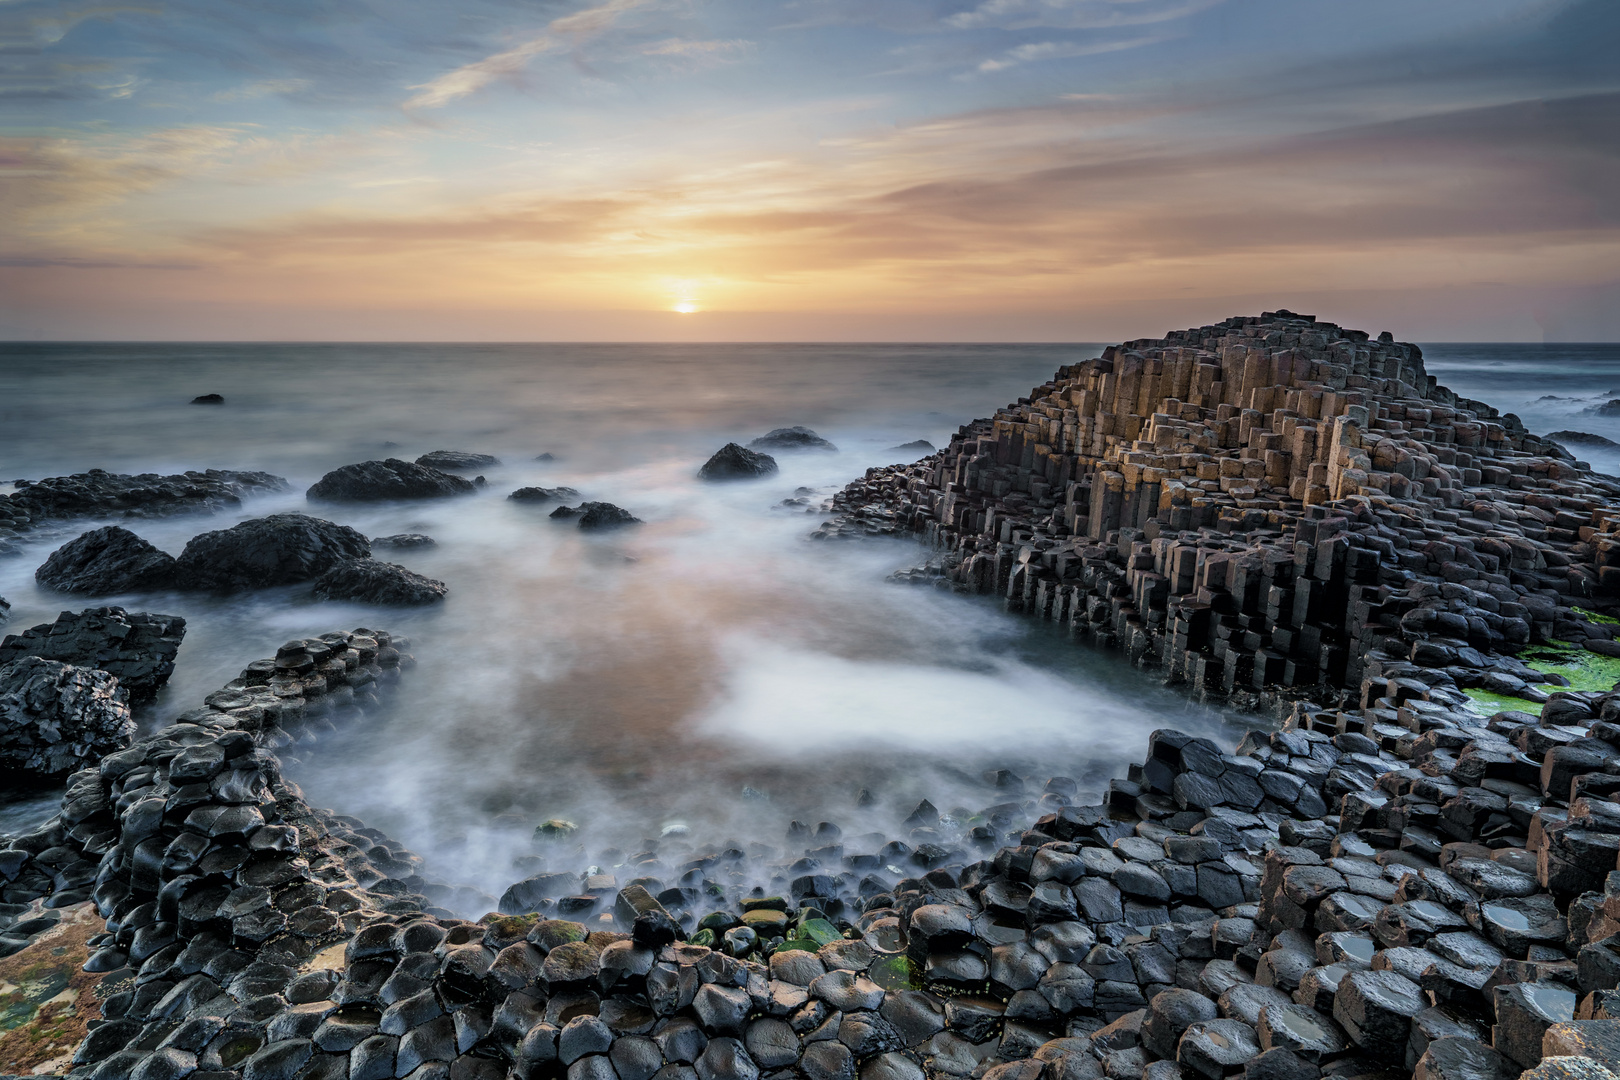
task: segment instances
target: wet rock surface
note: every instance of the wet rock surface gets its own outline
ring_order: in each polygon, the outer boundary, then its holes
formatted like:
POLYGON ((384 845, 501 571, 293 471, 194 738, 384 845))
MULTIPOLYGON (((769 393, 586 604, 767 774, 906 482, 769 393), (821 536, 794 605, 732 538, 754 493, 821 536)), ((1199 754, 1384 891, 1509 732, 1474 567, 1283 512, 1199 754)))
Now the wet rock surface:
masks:
POLYGON ((209 469, 165 476, 156 474, 125 475, 94 468, 85 473, 34 481, 18 480, 12 493, 0 496, 0 539, 46 522, 91 516, 145 518, 191 513, 211 513, 240 507, 243 498, 254 494, 284 491, 289 487, 284 479, 260 472, 209 469))
POLYGON ((449 591, 444 583, 414 572, 402 566, 369 558, 345 560, 335 564, 316 580, 313 593, 317 599, 358 601, 384 605, 418 605, 442 601, 449 591))
POLYGON ((535 487, 526 487, 515 490, 508 496, 509 500, 525 503, 567 502, 578 498, 581 493, 570 487, 560 486, 555 488, 535 487))
POLYGON ((754 451, 735 443, 728 443, 708 460, 699 471, 699 478, 710 481, 723 481, 752 479, 774 474, 778 471, 777 463, 770 455, 754 451))
POLYGON ((25 655, 0 666, 0 770, 14 774, 8 785, 20 775, 34 781, 63 776, 126 746, 136 731, 126 696, 119 688, 117 679, 106 672, 25 655))
POLYGON ((472 452, 449 450, 437 450, 418 457, 415 461, 417 465, 445 471, 468 470, 495 467, 501 464, 499 459, 491 455, 472 452))
POLYGON ((371 544, 373 549, 379 548, 401 550, 415 550, 436 547, 438 543, 433 537, 418 533, 402 533, 387 536, 371 538, 371 544))
POLYGON ((836 451, 836 446, 810 429, 800 426, 775 429, 749 443, 748 448, 757 451, 785 451, 789 452, 809 450, 836 451))
POLYGON ((432 467, 393 458, 343 466, 326 474, 306 491, 307 498, 313 502, 367 502, 448 497, 472 492, 478 486, 472 481, 432 467))
POLYGON ((36 571, 36 580, 43 586, 63 592, 99 596, 170 588, 175 583, 175 559, 127 529, 117 526, 106 526, 83 534, 54 551, 36 571))
POLYGON ((370 557, 370 541, 357 530, 304 514, 290 513, 245 521, 229 529, 203 533, 189 541, 176 562, 176 580, 182 588, 228 593, 309 581, 325 573, 339 562, 370 557))
POLYGON ((150 700, 168 680, 185 633, 186 621, 178 616, 131 612, 119 607, 103 607, 77 613, 63 612, 54 623, 37 625, 20 634, 7 635, 0 643, 0 666, 23 657, 32 656, 105 671, 115 676, 133 704, 150 700))

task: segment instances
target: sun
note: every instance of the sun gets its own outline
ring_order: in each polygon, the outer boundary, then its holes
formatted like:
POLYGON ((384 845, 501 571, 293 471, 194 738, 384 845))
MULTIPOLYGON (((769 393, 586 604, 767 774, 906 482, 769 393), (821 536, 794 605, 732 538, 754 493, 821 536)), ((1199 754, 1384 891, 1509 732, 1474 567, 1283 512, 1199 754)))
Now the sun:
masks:
POLYGON ((685 314, 690 314, 698 311, 698 306, 695 301, 688 299, 684 299, 677 302, 673 305, 673 310, 678 313, 685 314))

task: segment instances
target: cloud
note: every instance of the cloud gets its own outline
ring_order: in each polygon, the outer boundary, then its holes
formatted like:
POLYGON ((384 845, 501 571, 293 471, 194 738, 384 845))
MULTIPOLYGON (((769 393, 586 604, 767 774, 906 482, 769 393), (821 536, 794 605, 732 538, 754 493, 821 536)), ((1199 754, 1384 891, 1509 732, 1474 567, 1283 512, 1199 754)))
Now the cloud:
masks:
POLYGON ((1160 23, 1187 17, 1218 5, 1224 0, 985 0, 974 9, 947 17, 945 24, 954 29, 1010 29, 1051 28, 1075 30, 1120 28, 1160 23))
POLYGON ((409 87, 419 92, 403 103, 407 109, 441 108, 455 100, 477 92, 496 80, 517 75, 537 56, 564 50, 612 28, 624 14, 650 5, 655 0, 610 0, 606 3, 551 20, 545 33, 520 44, 458 68, 425 83, 409 87))
MULTIPOLYGON (((1072 58, 1127 50, 1156 44, 1166 39, 1161 36, 1143 36, 1124 40, 1089 44, 1050 41, 1026 44, 1016 47, 999 57, 982 61, 977 68, 980 72, 991 73, 1027 63, 1049 60, 1072 58)), ((1069 100, 1078 100, 1071 96, 1069 100)))
POLYGON ((644 55, 686 57, 704 59, 721 59, 740 53, 750 51, 755 48, 755 42, 740 39, 720 40, 690 40, 678 38, 670 38, 643 46, 639 51, 644 55))
POLYGON ((212 100, 218 102, 228 102, 250 100, 276 95, 290 94, 306 89, 312 85, 312 80, 305 78, 263 79, 213 94, 212 100))

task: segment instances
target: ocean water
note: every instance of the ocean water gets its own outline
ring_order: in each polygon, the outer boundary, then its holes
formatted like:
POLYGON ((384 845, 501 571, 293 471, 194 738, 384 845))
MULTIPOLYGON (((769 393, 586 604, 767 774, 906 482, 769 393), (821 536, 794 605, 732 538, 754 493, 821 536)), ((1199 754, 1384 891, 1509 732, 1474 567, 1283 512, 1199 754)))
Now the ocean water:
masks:
MULTIPOLYGON (((946 811, 1008 801, 985 777, 1003 768, 1035 781, 1065 774, 1093 795, 1141 754, 1152 729, 1173 725, 1234 744, 1243 723, 1191 703, 1121 660, 980 600, 884 581, 921 554, 910 540, 812 543, 813 506, 869 467, 904 459, 889 448, 921 437, 941 446, 960 423, 989 413, 1100 346, 680 345, 0 345, 0 477, 30 479, 99 467, 126 473, 212 467, 264 469, 289 478, 293 492, 250 500, 240 513, 124 523, 175 555, 193 534, 277 511, 306 510, 377 536, 409 531, 435 536, 437 548, 378 554, 448 583, 449 600, 426 610, 315 602, 305 585, 228 598, 162 593, 88 601, 39 589, 31 574, 56 545, 103 522, 87 520, 30 539, 21 555, 0 560, 0 593, 13 603, 12 630, 99 602, 186 616, 190 627, 170 686, 140 720, 162 725, 287 639, 365 625, 407 634, 418 663, 381 716, 288 759, 287 771, 313 803, 360 817, 428 857, 431 875, 496 894, 517 878, 535 823, 557 816, 579 824, 579 850, 554 856, 552 869, 577 869, 671 833, 696 847, 782 843, 790 820, 836 822, 846 834, 903 835, 898 824, 923 797, 946 811), (411 459, 437 448, 496 454, 482 492, 454 500, 312 508, 302 492, 331 467, 386 455, 411 459), (840 449, 779 455, 780 475, 749 483, 701 484, 694 474, 713 450, 793 423, 812 427, 840 449), (565 485, 628 508, 647 524, 607 536, 587 536, 505 496, 527 484, 565 485), (225 395, 223 408, 188 405, 203 392, 225 395)), ((1587 418, 1579 411, 1620 385, 1620 348, 1436 345, 1432 367, 1451 386, 1519 412, 1536 430, 1575 426, 1620 440, 1620 418, 1587 418)), ((0 833, 51 812, 49 796, 18 798, 0 810, 0 833)))

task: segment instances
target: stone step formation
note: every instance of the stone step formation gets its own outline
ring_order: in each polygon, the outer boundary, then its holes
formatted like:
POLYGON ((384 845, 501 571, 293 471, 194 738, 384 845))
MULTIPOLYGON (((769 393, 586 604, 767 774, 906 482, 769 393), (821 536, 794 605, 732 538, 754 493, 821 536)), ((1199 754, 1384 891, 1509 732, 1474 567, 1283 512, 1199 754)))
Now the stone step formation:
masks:
POLYGON ((1620 588, 1620 481, 1594 473, 1557 443, 1528 433, 1515 416, 1457 396, 1425 373, 1419 348, 1285 311, 1108 347, 1102 357, 1066 367, 1020 402, 960 429, 945 449, 913 464, 873 469, 837 495, 818 538, 917 534, 941 553, 902 578, 1006 598, 1010 607, 1066 624, 1085 637, 1113 644, 1197 693, 1250 704, 1259 695, 1288 698, 1359 684, 1393 664, 1414 663, 1437 692, 1477 687, 1518 670, 1491 655, 1531 643, 1591 640, 1612 651, 1613 626, 1576 605, 1611 608, 1620 588))
MULTIPOLYGON (((1174 344, 1189 406, 1177 426, 1256 444, 1255 431, 1332 429, 1341 454, 1251 478, 1218 462, 1274 461, 1195 433, 1171 446, 1193 471, 1154 477, 1127 410, 1040 428, 1026 409, 967 429, 941 454, 911 469, 878 471, 844 495, 845 518, 824 533, 921 533, 947 550, 929 578, 974 591, 973 556, 1015 554, 990 580, 1024 611, 1086 612, 1075 624, 1158 664, 1206 656, 1199 692, 1220 693, 1230 654, 1284 658, 1231 666, 1233 697, 1265 691, 1289 707, 1280 729, 1251 731, 1233 751, 1168 729, 1152 733, 1145 760, 1094 799, 1060 776, 1032 789, 1006 772, 991 778, 1005 800, 980 812, 919 805, 892 834, 846 839, 834 824, 790 828, 787 852, 740 844, 705 852, 674 836, 519 882, 476 922, 456 915, 495 901, 428 881, 421 860, 361 823, 310 808, 279 772, 406 666, 386 635, 364 631, 290 643, 173 725, 73 776, 58 820, 0 848, 0 965, 58 947, 72 914, 92 905, 107 929, 87 942, 84 1035, 65 1059, 34 1066, 79 1077, 664 1080, 1221 1080, 1598 1078, 1620 1076, 1620 692, 1535 689, 1547 677, 1501 649, 1581 634, 1600 656, 1608 625, 1570 602, 1606 606, 1605 513, 1613 484, 1427 381, 1414 350, 1283 314, 1229 324, 1243 353, 1174 344), (1380 452, 1386 405, 1403 400, 1404 434, 1474 431, 1468 450, 1380 452), (1457 689, 1475 680, 1523 705, 1485 716, 1457 689), (1250 351, 1294 353, 1283 378, 1250 351), (1285 694, 1254 673, 1294 672, 1285 694)), ((537 829, 537 845, 567 863, 572 826, 553 820, 537 829)), ((1137 375, 1165 376, 1163 343, 1136 343, 1137 375)), ((1100 394, 1118 350, 1063 390, 1100 394)))

